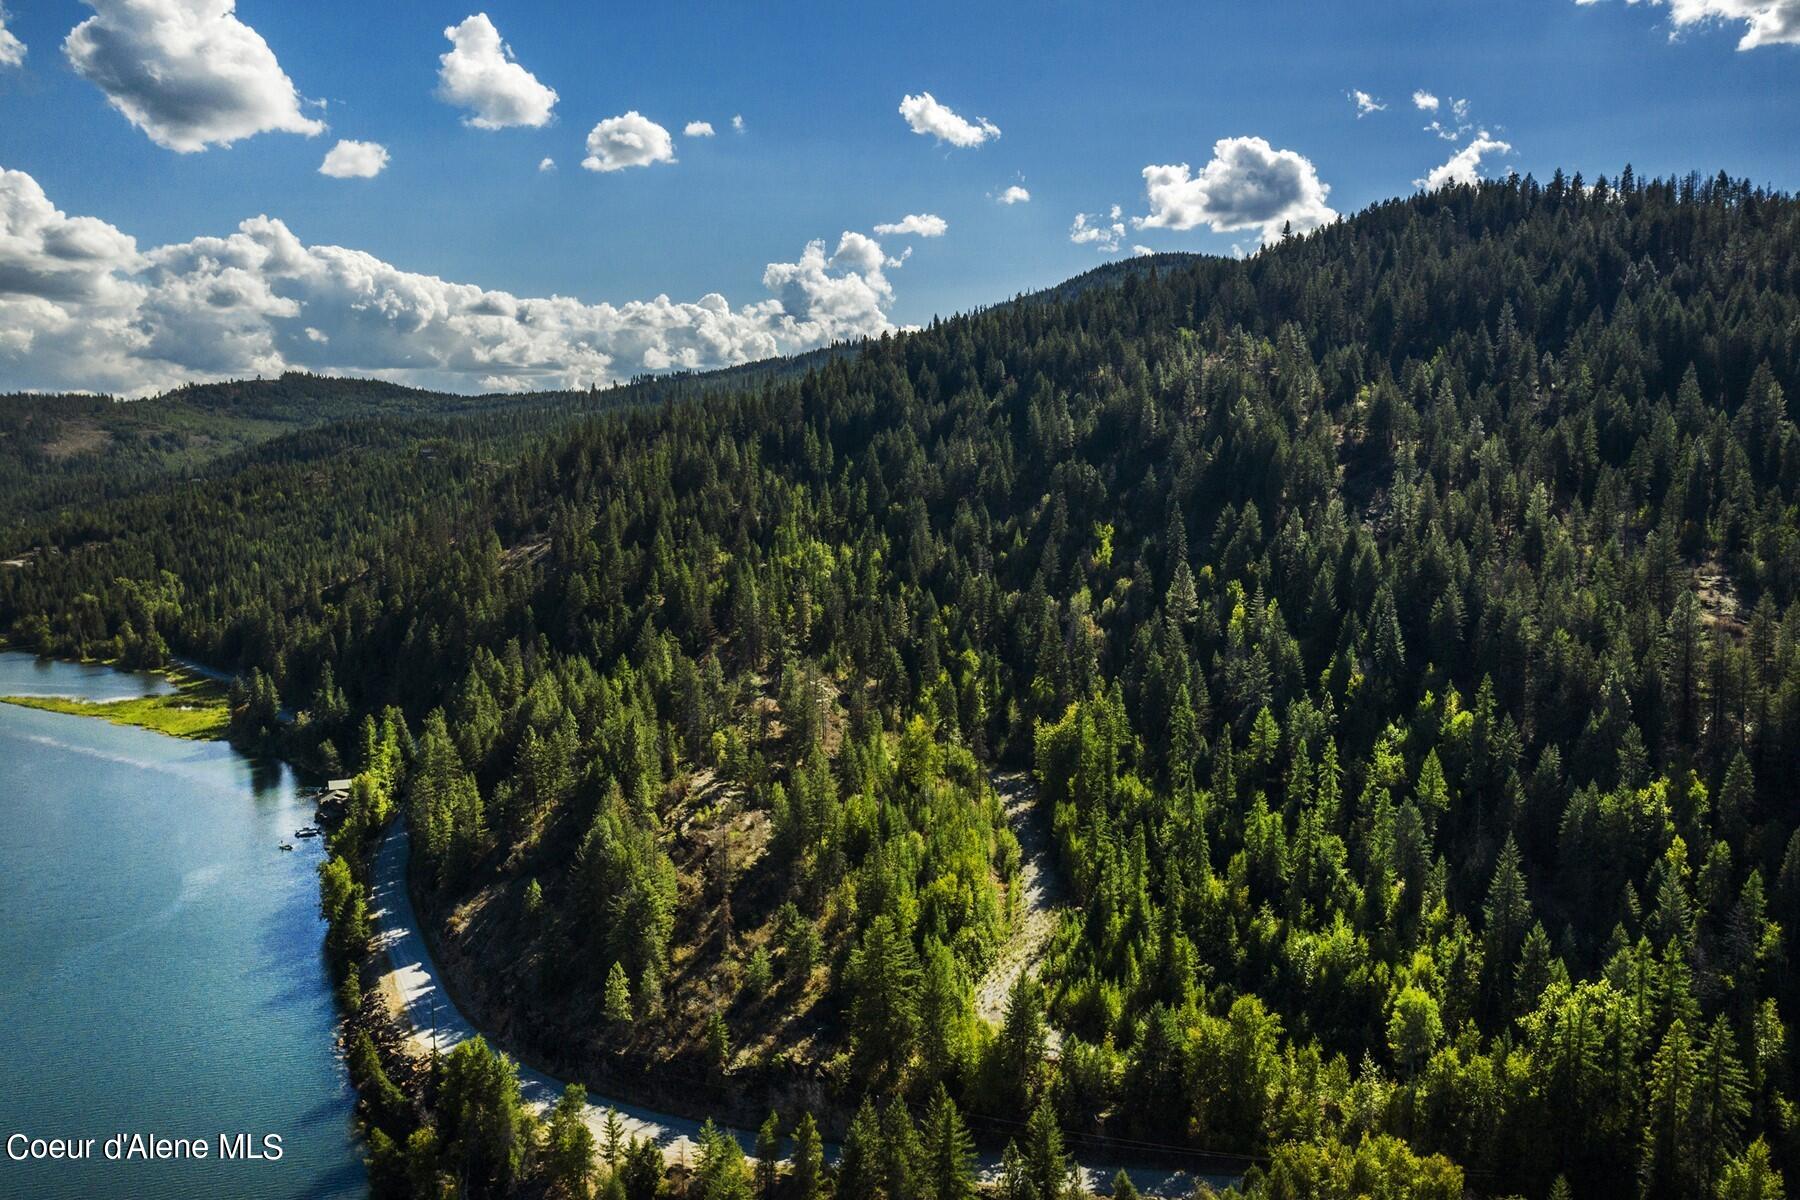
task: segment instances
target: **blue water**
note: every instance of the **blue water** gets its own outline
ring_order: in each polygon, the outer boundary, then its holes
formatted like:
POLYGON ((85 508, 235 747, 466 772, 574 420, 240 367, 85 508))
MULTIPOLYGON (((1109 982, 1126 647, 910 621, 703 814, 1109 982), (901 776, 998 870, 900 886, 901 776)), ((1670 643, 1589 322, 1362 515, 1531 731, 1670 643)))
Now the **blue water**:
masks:
POLYGON ((163 676, 119 671, 100 664, 75 664, 40 658, 21 653, 0 651, 0 696, 53 696, 102 701, 166 694, 175 689, 163 676))
MULTIPOLYGON (((254 762, 221 743, 194 743, 91 719, 0 705, 0 1135, 96 1139, 94 1162, 14 1162, 0 1143, 0 1197, 345 1197, 362 1195, 367 1184, 351 1124, 353 1096, 335 1047, 333 1002, 322 958, 315 875, 320 840, 291 837, 312 814, 293 771, 280 763, 254 762), (211 1147, 207 1160, 105 1162, 105 1140, 116 1133, 204 1139, 211 1147), (280 1135, 280 1161, 220 1161, 219 1134, 280 1135)), ((161 680, 0 652, 0 693, 113 698, 161 690, 161 680)))

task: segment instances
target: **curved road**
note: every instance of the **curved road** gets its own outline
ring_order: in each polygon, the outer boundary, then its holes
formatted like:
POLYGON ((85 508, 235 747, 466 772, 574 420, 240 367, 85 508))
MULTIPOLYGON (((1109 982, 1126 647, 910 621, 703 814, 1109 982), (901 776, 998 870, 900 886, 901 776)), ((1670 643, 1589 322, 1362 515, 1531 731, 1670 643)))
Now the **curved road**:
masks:
MULTIPOLYGON (((376 930, 375 946, 388 957, 389 969, 379 985, 398 999, 412 1030, 410 1042, 419 1053, 444 1052, 478 1033, 442 988, 436 964, 421 932, 407 886, 410 846, 403 820, 395 820, 377 853, 371 880, 376 930)), ((620 1100, 590 1094, 588 1123, 600 1138, 607 1109, 616 1110, 624 1120, 628 1136, 652 1139, 674 1155, 697 1151, 701 1122, 647 1110, 620 1100)), ((564 1091, 564 1083, 520 1062, 518 1070, 524 1100, 542 1108, 552 1106, 564 1091)), ((754 1134, 730 1129, 748 1151, 754 1146, 754 1134)))
MULTIPOLYGON (((407 884, 410 847, 403 819, 394 820, 377 853, 371 877, 376 947, 387 956, 389 968, 378 984, 398 1004, 411 1026, 410 1044, 421 1053, 442 1052, 478 1032, 448 996, 414 910, 407 884)), ((618 1098, 590 1094, 586 1120, 599 1139, 608 1109, 620 1113, 628 1136, 647 1138, 659 1144, 671 1160, 693 1161, 702 1122, 647 1109, 618 1098)), ((1151 1196, 1191 1196, 1197 1176, 1165 1168, 1130 1166, 1126 1170, 1139 1190, 1151 1196)), ((564 1083, 520 1062, 518 1070, 524 1100, 541 1109, 552 1106, 564 1090, 564 1083)), ((1118 1164, 1080 1165, 1084 1185, 1091 1191, 1107 1195, 1118 1164)), ((987 1180, 999 1176, 1000 1155, 984 1152, 979 1159, 979 1172, 987 1180)), ((756 1137, 752 1131, 721 1126, 751 1154, 756 1137)), ((1219 1190, 1237 1181, 1236 1176, 1199 1176, 1219 1190)), ((827 1156, 835 1159, 836 1147, 827 1145, 827 1156)))

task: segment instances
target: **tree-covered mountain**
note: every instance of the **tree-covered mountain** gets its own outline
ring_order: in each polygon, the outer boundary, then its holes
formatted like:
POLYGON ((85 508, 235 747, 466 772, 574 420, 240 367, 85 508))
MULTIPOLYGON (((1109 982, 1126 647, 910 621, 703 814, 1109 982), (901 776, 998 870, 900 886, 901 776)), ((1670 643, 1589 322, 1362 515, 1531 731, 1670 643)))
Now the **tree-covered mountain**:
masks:
MULTIPOLYGON (((838 1196, 942 1195, 906 1171, 959 1109, 989 1133, 1030 1115, 1004 1194, 1050 1200, 1057 1133, 1244 1155, 1252 1195, 1771 1196, 1800 1163, 1800 814, 1790 788, 1800 754, 1800 202, 1726 178, 1646 181, 1512 180, 1398 200, 1244 260, 1191 259, 942 322, 816 364, 598 413, 393 416, 330 424, 270 441, 227 469, 5 527, 0 620, 16 643, 63 655, 187 653, 240 671, 236 732, 360 775, 327 896, 341 961, 356 962, 366 855, 389 812, 405 809, 422 865, 421 900, 477 1017, 541 1060, 598 1074, 656 1069, 707 1104, 809 1107, 846 1139, 838 1196), (1031 770, 1072 897, 1035 982, 1025 975, 997 1028, 977 1019, 972 992, 1019 920, 1019 854, 989 772, 1031 770)), ((473 1156, 466 1096, 426 1139, 486 1195, 511 1186, 524 1160, 473 1156)))
POLYGON ((469 403, 374 381, 333 379, 295 374, 275 379, 197 386, 134 402, 123 402, 107 396, 13 394, 0 397, 0 519, 17 519, 124 494, 170 476, 196 474, 231 453, 294 430, 362 415, 425 413, 445 404, 469 403))
POLYGON ((493 412, 524 413, 534 429, 565 423, 578 414, 628 404, 657 403, 797 375, 851 348, 841 344, 798 356, 709 371, 647 376, 601 390, 463 395, 426 391, 381 381, 291 372, 276 378, 189 385, 145 399, 126 401, 103 395, 0 394, 0 520, 16 520, 125 496, 161 482, 197 477, 223 462, 227 471, 236 467, 235 455, 291 433, 338 422, 374 418, 414 420, 493 412))

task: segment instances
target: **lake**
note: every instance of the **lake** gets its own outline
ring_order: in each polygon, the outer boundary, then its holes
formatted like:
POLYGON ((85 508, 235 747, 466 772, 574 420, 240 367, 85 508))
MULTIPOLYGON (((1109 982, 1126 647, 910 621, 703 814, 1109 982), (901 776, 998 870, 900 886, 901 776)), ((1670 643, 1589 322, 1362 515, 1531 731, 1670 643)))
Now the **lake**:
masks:
MULTIPOLYGON (((0 1197, 348 1197, 363 1195, 367 1181, 352 1127, 353 1094, 335 1047, 335 1008, 322 956, 315 870, 323 850, 319 840, 291 836, 313 819, 302 780, 285 764, 251 760, 223 743, 187 742, 94 719, 0 705, 0 1074, 0 1135, 95 1140, 93 1162, 15 1162, 0 1144, 0 1197), (207 1159, 105 1161, 105 1140, 117 1134, 207 1142, 207 1159), (244 1133, 259 1147, 265 1134, 279 1135, 281 1159, 221 1161, 219 1136, 244 1133)), ((0 695, 33 694, 109 699, 167 690, 160 679, 0 652, 0 695)))

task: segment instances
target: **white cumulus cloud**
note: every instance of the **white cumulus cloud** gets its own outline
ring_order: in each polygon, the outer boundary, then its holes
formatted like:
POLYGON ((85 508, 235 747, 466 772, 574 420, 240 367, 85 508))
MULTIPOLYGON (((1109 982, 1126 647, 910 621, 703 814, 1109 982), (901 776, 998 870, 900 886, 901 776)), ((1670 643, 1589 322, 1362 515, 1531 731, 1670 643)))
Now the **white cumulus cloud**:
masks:
POLYGON ((1349 94, 1356 109, 1356 114, 1359 119, 1372 113, 1386 110, 1387 104, 1377 99, 1367 92, 1360 89, 1354 89, 1349 94))
POLYGON ((586 137, 587 156, 582 162, 583 167, 591 171, 610 172, 675 160, 672 137, 667 129, 634 110, 622 115, 605 119, 596 124, 586 137))
POLYGON ((1113 206, 1108 217, 1103 217, 1098 214, 1077 213, 1070 228, 1069 239, 1073 244, 1094 246, 1101 253, 1111 253, 1119 250, 1126 231, 1118 206, 1113 206))
POLYGON ((741 133, 745 130, 745 118, 740 114, 733 116, 731 123, 734 131, 741 133))
MULTIPOLYGON (((98 307, 129 302, 138 294, 125 279, 141 262, 134 239, 101 220, 91 217, 70 217, 55 208, 34 178, 26 172, 0 169, 0 297, 29 297, 52 302, 98 307)), ((8 335, 0 332, 0 345, 8 335)))
POLYGON ((1676 28, 1716 21, 1732 23, 1741 21, 1745 27, 1737 47, 1741 51, 1777 44, 1800 44, 1800 0, 1671 0, 1671 16, 1676 28))
POLYGON ((234 0, 86 0, 96 13, 72 29, 62 47, 75 72, 102 90, 111 104, 159 145, 184 153, 225 145, 261 132, 275 130, 317 135, 326 125, 301 113, 301 97, 262 36, 234 16, 234 0))
POLYGON ((8 14, 4 6, 0 6, 0 67, 17 67, 22 65, 27 52, 27 47, 16 35, 6 28, 8 14))
POLYGON ((1482 130, 1446 162, 1431 170, 1424 179, 1414 181, 1416 185, 1432 191, 1450 184, 1472 185, 1479 180, 1479 168, 1485 154, 1509 154, 1512 150, 1510 143, 1490 137, 1486 130, 1482 130))
POLYGON ((985 117, 970 122, 939 102, 928 91, 915 95, 907 94, 901 101, 898 111, 915 134, 932 136, 951 145, 965 148, 978 146, 1001 135, 1000 129, 985 117))
POLYGON ((997 198, 998 202, 1005 205, 1011 205, 1030 202, 1031 194, 1026 188, 1020 185, 1010 185, 997 198))
POLYGON ((710 122, 696 120, 688 122, 683 129, 684 136, 692 138, 703 137, 712 137, 716 134, 714 128, 710 122))
POLYGON ((445 102, 469 110, 464 123, 477 128, 494 130, 515 126, 541 127, 549 122, 559 95, 516 61, 511 50, 489 17, 482 11, 443 31, 453 48, 440 56, 437 96, 445 102))
POLYGON ((547 172, 555 170, 556 166, 555 160, 551 157, 546 156, 540 160, 537 169, 541 172, 547 172))
POLYGON ((823 241, 810 242, 795 261, 769 263, 762 280, 770 295, 735 308, 717 292, 683 303, 664 296, 622 303, 589 303, 569 297, 522 297, 401 269, 355 248, 306 244, 282 220, 252 217, 224 237, 205 236, 140 252, 133 238, 103 220, 61 213, 26 172, 0 170, 0 380, 11 389, 95 389, 139 395, 187 382, 296 369, 367 376, 460 391, 586 386, 653 371, 725 366, 890 331, 893 259, 868 235, 846 231, 830 253, 823 241))
MULTIPOLYGON (((1669 6, 1672 27, 1671 38, 1689 26, 1719 23, 1742 23, 1745 28, 1736 47, 1741 51, 1777 44, 1800 44, 1800 0, 1626 0, 1630 4, 1644 3, 1669 6)), ((1593 4, 1598 0, 1575 0, 1579 4, 1593 4)))
POLYGON ((319 169, 319 173, 336 178, 371 178, 377 175, 389 164, 389 151, 379 143, 344 139, 338 142, 326 155, 319 169))
POLYGON ((1421 89, 1413 91, 1412 101, 1418 110, 1436 112, 1440 106, 1440 99, 1434 94, 1426 90, 1421 89))
POLYGON ((1333 221, 1338 214, 1325 203, 1330 187, 1321 181, 1312 162, 1293 150, 1276 150, 1262 137, 1220 138, 1215 144, 1213 158, 1196 175, 1187 164, 1145 166, 1143 170, 1150 213, 1133 221, 1139 228, 1191 229, 1204 224, 1219 233, 1258 229, 1265 244, 1278 239, 1286 226, 1301 234, 1333 221))
POLYGON ((942 218, 934 214, 909 214, 897 222, 876 224, 873 231, 880 235, 914 235, 926 238, 940 237, 947 232, 947 222, 942 218))

